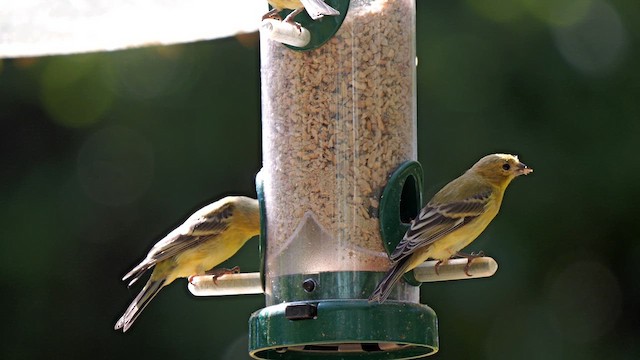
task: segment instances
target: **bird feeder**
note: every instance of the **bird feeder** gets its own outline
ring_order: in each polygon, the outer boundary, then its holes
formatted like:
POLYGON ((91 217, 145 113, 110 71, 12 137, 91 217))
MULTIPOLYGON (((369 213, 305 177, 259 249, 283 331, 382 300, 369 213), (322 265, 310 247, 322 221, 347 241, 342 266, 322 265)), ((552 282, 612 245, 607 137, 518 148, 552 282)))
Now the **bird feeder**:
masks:
MULTIPOLYGON (((335 34, 320 46, 310 51, 298 51, 266 38, 261 38, 263 149, 264 166, 260 176, 265 207, 264 256, 266 308, 254 313, 250 320, 250 351, 253 357, 268 359, 352 357, 385 358, 410 358, 435 352, 438 345, 435 313, 428 306, 420 305, 418 287, 405 282, 397 286, 392 301, 382 304, 370 304, 367 299, 384 273, 390 266, 380 225, 381 212, 403 212, 408 217, 417 214, 421 205, 422 174, 416 161, 415 30, 414 0, 396 1, 352 1, 341 9, 342 21, 335 34), (385 190, 395 193, 395 201, 385 201, 381 198, 385 190), (390 177, 400 168, 406 170, 390 184, 390 177)), ((303 28, 315 26, 317 22, 301 23, 303 28)), ((327 16, 318 22, 336 22, 327 16)))
MULTIPOLYGON (((408 359, 430 355, 438 350, 437 318, 433 310, 419 302, 420 282, 464 278, 465 258, 440 267, 440 276, 433 271, 435 262, 426 263, 405 275, 405 281, 398 282, 387 302, 369 302, 368 298, 391 265, 388 255, 401 239, 423 204, 423 172, 417 160, 416 103, 415 0, 366 0, 350 1, 326 0, 328 4, 341 12, 339 17, 327 17, 314 21, 301 15, 295 19, 302 26, 294 31, 282 27, 290 25, 265 21, 261 30, 263 168, 256 179, 262 212, 261 248, 263 267, 260 276, 239 274, 220 277, 216 284, 197 278, 189 288, 196 295, 224 295, 225 281, 238 281, 237 293, 265 293, 266 307, 253 313, 249 321, 249 352, 255 359, 408 359)), ((477 259, 469 270, 475 277, 492 275, 497 267, 492 259, 477 259)))

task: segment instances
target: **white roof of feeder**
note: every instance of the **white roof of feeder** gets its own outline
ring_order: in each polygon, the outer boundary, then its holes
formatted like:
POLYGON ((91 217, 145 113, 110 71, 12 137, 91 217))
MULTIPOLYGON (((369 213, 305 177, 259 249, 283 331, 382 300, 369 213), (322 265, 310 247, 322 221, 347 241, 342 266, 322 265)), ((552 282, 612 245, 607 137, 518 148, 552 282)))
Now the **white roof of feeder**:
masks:
POLYGON ((0 58, 40 56, 114 50, 153 45, 163 45, 221 38, 258 30, 262 15, 268 11, 267 2, 255 0, 236 0, 224 2, 216 0, 183 0, 177 1, 153 0, 0 0, 0 58))

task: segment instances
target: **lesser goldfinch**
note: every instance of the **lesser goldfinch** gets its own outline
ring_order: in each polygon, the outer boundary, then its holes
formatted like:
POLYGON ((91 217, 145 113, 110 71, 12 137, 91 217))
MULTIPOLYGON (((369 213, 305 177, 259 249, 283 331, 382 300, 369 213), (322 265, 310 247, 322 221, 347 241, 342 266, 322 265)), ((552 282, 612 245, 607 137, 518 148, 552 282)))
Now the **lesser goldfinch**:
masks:
POLYGON ((154 245, 143 261, 123 277, 123 281, 131 279, 129 286, 136 282, 147 270, 154 268, 148 281, 115 325, 116 330, 127 331, 143 310, 158 292, 177 278, 190 277, 208 273, 216 275, 224 274, 225 271, 210 270, 232 256, 251 238, 260 234, 260 219, 258 201, 247 197, 239 196, 227 197, 208 205, 197 211, 182 224, 154 245))
POLYGON ((304 10, 306 10, 310 17, 314 20, 316 20, 324 16, 336 16, 340 14, 337 10, 328 5, 322 0, 267 0, 269 4, 274 8, 262 17, 263 20, 269 18, 280 18, 278 14, 282 9, 293 9, 294 11, 289 14, 283 21, 299 26, 294 22, 294 18, 304 10))
POLYGON ((438 260, 436 269, 478 237, 498 213, 506 187, 515 177, 530 174, 534 170, 529 168, 515 156, 507 154, 492 154, 484 157, 462 175, 449 183, 436 194, 412 221, 409 229, 390 256, 393 265, 371 295, 369 301, 384 302, 389 295, 394 284, 399 281, 404 273, 411 270, 429 258, 438 260))

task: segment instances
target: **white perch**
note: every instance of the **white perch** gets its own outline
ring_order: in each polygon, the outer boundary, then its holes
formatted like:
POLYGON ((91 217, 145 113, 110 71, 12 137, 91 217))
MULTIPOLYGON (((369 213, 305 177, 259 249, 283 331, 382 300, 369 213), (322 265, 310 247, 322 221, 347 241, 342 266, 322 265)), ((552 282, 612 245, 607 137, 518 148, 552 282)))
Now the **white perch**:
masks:
POLYGON ((217 296, 234 295, 259 294, 263 293, 262 283, 260 277, 260 273, 255 272, 253 273, 225 274, 217 278, 216 282, 213 281, 213 276, 209 275, 195 276, 192 281, 188 286, 189 291, 196 296, 217 296))
POLYGON ((273 40, 288 45, 298 47, 304 47, 311 41, 311 33, 306 28, 299 28, 290 23, 274 19, 264 19, 260 26, 260 31, 265 33, 273 40))
MULTIPOLYGON (((414 269, 414 273, 417 280, 421 282, 428 282, 471 279, 489 277, 497 272, 498 264, 492 257, 478 257, 473 260, 468 271, 471 276, 465 274, 464 269, 467 263, 467 259, 463 258, 449 260, 448 263, 439 267, 439 274, 436 274, 435 269, 436 261, 427 261, 414 269)), ((218 277, 215 284, 211 275, 196 276, 188 286, 189 291, 196 296, 222 296, 229 295, 262 294, 263 290, 259 272, 250 273, 228 274, 218 277)))
POLYGON ((464 269, 467 263, 467 258, 462 258, 450 259, 446 265, 441 265, 438 269, 438 274, 436 274, 435 267, 436 261, 427 261, 415 268, 414 272, 416 280, 423 282, 429 282, 455 280, 471 279, 487 277, 494 275, 498 268, 497 262, 492 257, 480 257, 473 259, 468 270, 469 275, 465 274, 464 269))

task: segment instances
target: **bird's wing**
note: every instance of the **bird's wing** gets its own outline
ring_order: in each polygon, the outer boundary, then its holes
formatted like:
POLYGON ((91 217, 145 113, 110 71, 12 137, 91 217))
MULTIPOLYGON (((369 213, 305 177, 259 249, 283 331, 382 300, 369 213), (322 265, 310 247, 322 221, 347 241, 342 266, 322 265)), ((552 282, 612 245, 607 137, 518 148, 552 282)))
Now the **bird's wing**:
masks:
POLYGON ((234 205, 231 203, 227 203, 201 216, 192 216, 183 224, 154 246, 149 253, 148 258, 153 259, 156 263, 165 259, 172 257, 197 246, 208 239, 223 232, 229 227, 230 219, 234 210, 234 205))
POLYGON ((410 228, 394 251, 390 256, 391 261, 396 262, 410 255, 417 249, 432 244, 452 232, 464 226, 485 212, 486 206, 490 199, 492 192, 489 190, 475 195, 459 201, 437 204, 429 204, 423 208, 418 216, 412 223, 410 228))
POLYGON ((125 280, 132 279, 128 286, 133 285, 146 271, 154 266, 159 262, 172 257, 197 246, 210 238, 219 234, 226 230, 229 226, 229 222, 234 210, 234 205, 230 202, 209 211, 202 212, 205 208, 197 212, 188 219, 180 226, 174 230, 153 246, 144 260, 122 278, 125 280))
POLYGON ((326 15, 331 16, 336 16, 340 14, 337 10, 328 5, 322 0, 301 0, 302 3, 310 17, 314 20, 316 20, 326 15))

